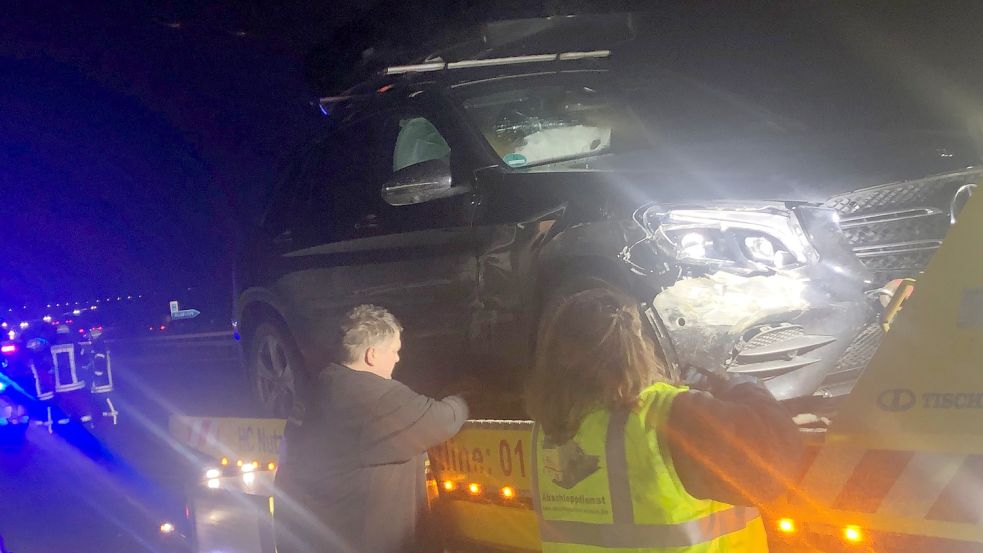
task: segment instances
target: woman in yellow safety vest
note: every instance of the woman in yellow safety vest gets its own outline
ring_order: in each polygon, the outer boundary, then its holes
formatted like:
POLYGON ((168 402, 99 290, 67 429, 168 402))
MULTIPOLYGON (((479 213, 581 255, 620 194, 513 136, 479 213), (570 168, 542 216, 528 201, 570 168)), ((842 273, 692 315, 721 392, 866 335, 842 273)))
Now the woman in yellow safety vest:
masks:
POLYGON ((671 551, 676 553, 759 552, 768 550, 764 528, 755 505, 776 498, 797 466, 802 444, 790 415, 756 380, 746 377, 710 378, 710 394, 668 382, 663 363, 643 334, 636 302, 609 289, 593 289, 570 296, 548 314, 540 335, 541 344, 525 392, 526 409, 535 421, 533 492, 544 552, 631 551, 671 551))

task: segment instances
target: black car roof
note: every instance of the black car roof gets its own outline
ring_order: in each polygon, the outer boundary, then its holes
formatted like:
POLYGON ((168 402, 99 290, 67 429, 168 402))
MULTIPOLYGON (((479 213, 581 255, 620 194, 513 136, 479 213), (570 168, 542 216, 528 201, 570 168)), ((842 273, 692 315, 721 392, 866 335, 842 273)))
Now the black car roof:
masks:
MULTIPOLYGON (((605 59, 607 55, 582 58, 545 60, 545 56, 557 56, 561 54, 549 54, 542 57, 533 56, 533 61, 525 61, 513 64, 501 64, 422 71, 405 70, 392 74, 381 74, 350 89, 340 96, 323 98, 319 101, 324 115, 332 114, 335 121, 349 121, 367 111, 383 108, 388 104, 400 103, 408 94, 437 90, 447 90, 507 78, 533 78, 569 72, 604 71, 610 69, 605 59)), ((401 66, 400 69, 412 68, 416 66, 401 66)))

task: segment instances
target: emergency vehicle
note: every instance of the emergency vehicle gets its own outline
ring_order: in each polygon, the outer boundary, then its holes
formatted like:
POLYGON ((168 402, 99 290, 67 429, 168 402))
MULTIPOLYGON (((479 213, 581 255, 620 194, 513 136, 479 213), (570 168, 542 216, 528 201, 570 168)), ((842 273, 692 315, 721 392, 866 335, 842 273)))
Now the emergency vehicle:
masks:
MULTIPOLYGON (((802 430, 809 445, 798 478, 788 483, 787 496, 763 509, 774 551, 983 551, 983 370, 983 256, 971 255, 983 233, 983 200, 970 201, 919 281, 902 283, 885 312, 883 324, 891 330, 850 396, 841 405, 829 426, 802 430)), ((448 550, 539 551, 539 536, 531 495, 531 421, 470 421, 457 437, 429 451, 428 484, 435 516, 446 532, 448 550)), ((275 512, 271 483, 284 421, 272 419, 206 419, 179 417, 172 420, 171 432, 179 441, 215 458, 196 484, 182 532, 197 550, 272 551, 271 514, 275 512)), ((165 535, 180 533, 170 521, 160 528, 165 535)))

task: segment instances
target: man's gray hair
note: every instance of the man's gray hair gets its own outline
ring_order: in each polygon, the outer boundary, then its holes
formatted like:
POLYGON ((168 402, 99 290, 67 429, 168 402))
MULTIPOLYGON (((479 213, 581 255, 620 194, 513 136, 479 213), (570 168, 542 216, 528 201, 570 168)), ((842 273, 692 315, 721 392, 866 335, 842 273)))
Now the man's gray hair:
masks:
POLYGON ((357 362, 364 353, 365 349, 375 346, 402 333, 402 327, 398 320, 389 311, 382 307, 369 304, 363 304, 356 307, 347 312, 342 321, 341 326, 342 337, 340 354, 344 363, 350 363, 357 362))

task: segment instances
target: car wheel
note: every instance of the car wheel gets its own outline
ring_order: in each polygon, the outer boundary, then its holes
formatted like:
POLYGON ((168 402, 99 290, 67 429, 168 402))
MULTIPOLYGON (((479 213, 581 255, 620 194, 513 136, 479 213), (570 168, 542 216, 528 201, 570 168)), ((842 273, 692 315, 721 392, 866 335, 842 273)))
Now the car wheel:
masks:
POLYGON ((282 418, 289 417, 297 388, 296 384, 298 379, 303 373, 303 363, 302 358, 292 338, 282 325, 270 323, 262 323, 256 328, 249 343, 249 351, 247 359, 251 385, 254 397, 264 415, 282 418))

